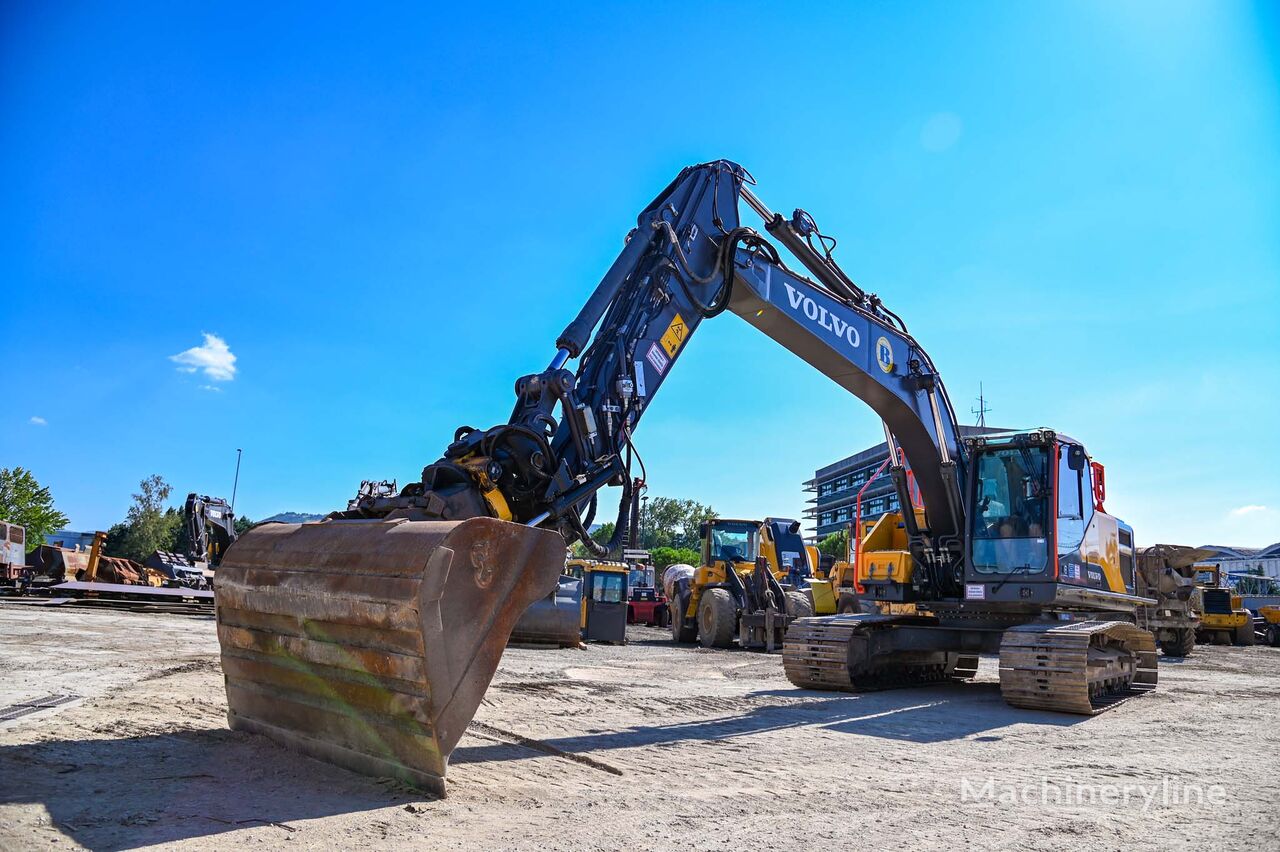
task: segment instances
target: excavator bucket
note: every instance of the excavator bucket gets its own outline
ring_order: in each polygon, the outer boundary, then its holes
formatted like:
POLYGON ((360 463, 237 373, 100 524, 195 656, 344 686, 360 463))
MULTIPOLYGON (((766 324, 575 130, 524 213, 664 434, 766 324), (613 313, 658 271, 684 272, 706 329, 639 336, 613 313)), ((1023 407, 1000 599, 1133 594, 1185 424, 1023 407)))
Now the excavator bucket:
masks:
POLYGON ((287 747, 365 774, 401 779, 442 796, 448 758, 474 714, 494 674, 514 623, 531 603, 553 591, 564 564, 564 542, 559 534, 484 517, 455 522, 395 520, 332 520, 302 524, 268 524, 249 531, 228 550, 216 575, 217 626, 232 728, 263 734, 287 747))

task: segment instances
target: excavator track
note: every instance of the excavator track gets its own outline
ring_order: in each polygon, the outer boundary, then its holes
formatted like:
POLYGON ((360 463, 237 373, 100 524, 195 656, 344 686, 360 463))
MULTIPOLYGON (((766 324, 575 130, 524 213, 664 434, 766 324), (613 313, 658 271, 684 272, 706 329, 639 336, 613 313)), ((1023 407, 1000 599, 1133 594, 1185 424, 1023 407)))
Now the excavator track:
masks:
POLYGON ((896 625, 922 622, 918 616, 847 614, 797 619, 791 623, 785 637, 783 653, 784 669, 789 681, 800 688, 857 692, 913 687, 971 678, 977 673, 978 657, 970 654, 948 653, 937 659, 902 658, 894 654, 881 658, 867 652, 875 631, 891 630, 896 625))
POLYGON ((1131 623, 1089 621, 1059 624, 1032 623, 1008 629, 1003 634, 999 658, 1001 694, 1011 706, 1094 716, 1154 688, 1158 678, 1156 645, 1153 635, 1131 623))

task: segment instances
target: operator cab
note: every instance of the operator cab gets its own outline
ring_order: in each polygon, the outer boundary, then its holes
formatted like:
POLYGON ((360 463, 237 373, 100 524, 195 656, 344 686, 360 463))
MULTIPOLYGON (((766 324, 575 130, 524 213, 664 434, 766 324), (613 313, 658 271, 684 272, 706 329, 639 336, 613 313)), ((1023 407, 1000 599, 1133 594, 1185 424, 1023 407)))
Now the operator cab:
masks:
POLYGON ((707 523, 707 529, 703 537, 703 564, 709 566, 718 562, 754 564, 758 555, 759 547, 759 522, 743 520, 715 520, 707 523))
POLYGON ((584 641, 595 641, 620 644, 625 642, 629 592, 628 581, 630 569, 624 564, 620 563, 579 559, 571 559, 566 563, 565 574, 579 579, 581 588, 580 619, 581 636, 584 641))
POLYGON ((1132 528, 1104 511, 1105 483, 1103 466, 1091 461, 1082 443, 1046 428, 1030 432, 989 435, 969 439, 971 475, 969 524, 964 596, 966 600, 1045 602, 1060 597, 1056 583, 1071 587, 1067 592, 1078 597, 1077 590, 1134 595, 1134 552, 1132 528))

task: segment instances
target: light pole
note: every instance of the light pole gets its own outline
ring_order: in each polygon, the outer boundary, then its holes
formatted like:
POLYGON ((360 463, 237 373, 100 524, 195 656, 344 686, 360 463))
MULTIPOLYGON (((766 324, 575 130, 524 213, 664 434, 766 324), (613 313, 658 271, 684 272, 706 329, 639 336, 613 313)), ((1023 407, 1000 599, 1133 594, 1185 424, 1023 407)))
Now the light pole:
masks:
POLYGON ((647 494, 643 494, 641 498, 642 507, 640 521, 640 540, 636 546, 642 549, 645 538, 645 525, 647 521, 647 502, 649 498, 647 494))
POLYGON ((233 492, 231 502, 231 508, 234 524, 234 510, 238 485, 238 478, 240 467, 242 451, 242 448, 237 448, 237 460, 233 485, 233 492))

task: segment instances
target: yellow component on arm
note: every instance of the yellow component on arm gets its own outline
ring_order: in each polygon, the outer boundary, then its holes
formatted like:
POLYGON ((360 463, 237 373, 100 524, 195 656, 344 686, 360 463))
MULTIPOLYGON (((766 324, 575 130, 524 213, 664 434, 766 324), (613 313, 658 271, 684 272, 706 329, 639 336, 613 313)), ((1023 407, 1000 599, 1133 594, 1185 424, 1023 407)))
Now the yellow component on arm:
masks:
POLYGON ((501 490, 496 487, 492 487, 481 492, 486 502, 493 511, 495 516, 503 520, 512 521, 514 517, 504 496, 501 490))
POLYGON ((495 517, 507 521, 514 521, 514 516, 504 495, 491 478, 488 473, 489 458, 472 454, 459 460, 458 464, 463 467, 469 472, 476 482, 486 503, 495 517))

